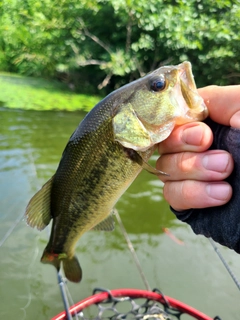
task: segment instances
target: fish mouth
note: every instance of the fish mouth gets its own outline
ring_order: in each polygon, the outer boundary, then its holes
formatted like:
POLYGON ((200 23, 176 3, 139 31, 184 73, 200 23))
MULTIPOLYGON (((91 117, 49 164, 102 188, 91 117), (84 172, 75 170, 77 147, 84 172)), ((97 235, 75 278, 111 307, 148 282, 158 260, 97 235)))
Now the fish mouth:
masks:
POLYGON ((178 65, 179 69, 179 74, 180 84, 182 95, 189 109, 189 110, 186 115, 195 120, 200 121, 204 120, 208 115, 209 113, 207 108, 202 97, 199 95, 193 76, 192 72, 191 63, 187 61, 186 61, 178 65))

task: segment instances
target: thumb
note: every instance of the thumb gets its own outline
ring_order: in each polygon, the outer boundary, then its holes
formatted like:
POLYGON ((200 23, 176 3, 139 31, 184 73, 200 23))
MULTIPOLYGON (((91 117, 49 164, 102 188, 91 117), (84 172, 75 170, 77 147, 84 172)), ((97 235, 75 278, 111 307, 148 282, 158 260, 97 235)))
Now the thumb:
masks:
POLYGON ((211 119, 218 123, 240 129, 240 85, 233 85, 231 86, 210 86, 198 89, 199 94, 201 95, 209 111, 209 115, 211 119))

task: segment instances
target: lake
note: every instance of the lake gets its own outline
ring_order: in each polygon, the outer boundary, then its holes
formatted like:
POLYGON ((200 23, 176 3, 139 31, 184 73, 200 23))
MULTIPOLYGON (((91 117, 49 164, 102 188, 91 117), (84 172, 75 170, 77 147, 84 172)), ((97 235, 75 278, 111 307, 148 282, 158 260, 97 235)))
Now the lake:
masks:
MULTIPOLYGON (((0 108, 0 254, 1 258, 0 269, 0 319, 36 320, 49 319, 64 309, 57 280, 56 271, 52 266, 40 263, 42 252, 47 243, 49 229, 40 232, 27 226, 23 218, 26 205, 31 197, 56 170, 62 152, 70 136, 84 115, 79 112, 25 111, 0 108)), ((152 289, 157 288, 167 295, 184 302, 212 317, 219 315, 221 319, 238 320, 240 312, 240 293, 206 238, 194 235, 189 226, 177 220, 162 197, 162 184, 158 178, 143 171, 117 203, 117 208, 125 227, 137 253, 143 271, 152 289), (162 230, 167 227, 175 237, 184 243, 180 244, 162 230)), ((90 231, 79 240, 76 252, 83 270, 83 281, 79 284, 67 283, 74 303, 92 294, 93 288, 100 287, 109 289, 124 288, 133 288, 146 289, 133 260, 119 226, 117 224, 114 232, 90 231)), ((221 252, 237 277, 240 279, 240 256, 230 250, 219 245, 221 252)), ((157 158, 156 154, 151 161, 152 165, 157 158)))

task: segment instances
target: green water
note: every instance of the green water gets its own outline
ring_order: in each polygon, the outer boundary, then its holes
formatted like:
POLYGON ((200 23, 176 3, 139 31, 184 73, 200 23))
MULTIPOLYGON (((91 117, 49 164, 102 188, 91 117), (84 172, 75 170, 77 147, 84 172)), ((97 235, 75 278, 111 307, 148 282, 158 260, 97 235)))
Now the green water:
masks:
POLYGON ((9 108, 29 110, 54 110, 77 111, 81 106, 81 110, 88 111, 97 103, 101 100, 100 97, 92 95, 78 94, 70 91, 66 84, 55 81, 49 81, 45 79, 28 77, 10 73, 4 73, 0 72, 0 106, 6 106, 9 108))
MULTIPOLYGON (((10 110, 2 108, 0 112, 0 255, 0 319, 22 319, 33 320, 49 319, 64 309, 57 281, 55 269, 51 266, 41 264, 39 260, 48 238, 48 231, 39 232, 27 226, 22 217, 26 206, 30 198, 37 190, 55 171, 63 149, 69 137, 83 116, 81 113, 43 112, 10 110), (11 231, 16 222, 15 228, 11 231)), ((130 238, 133 243, 145 275, 152 288, 158 287, 166 294, 186 303, 213 317, 219 315, 223 319, 238 320, 240 312, 240 294, 229 275, 216 255, 207 239, 194 235, 188 226, 177 221, 162 198, 162 184, 158 179, 144 171, 118 202, 117 207, 130 238), (176 237, 183 241, 185 245, 179 245, 163 232, 163 228, 169 228, 176 237)), ((114 288, 145 288, 119 228, 117 225, 116 230, 110 233, 100 232, 88 232, 80 240, 76 251, 83 269, 83 281, 79 284, 67 283, 74 302, 89 296, 95 287, 114 288)), ((220 247, 222 253, 236 275, 240 279, 240 257, 228 249, 220 247)))

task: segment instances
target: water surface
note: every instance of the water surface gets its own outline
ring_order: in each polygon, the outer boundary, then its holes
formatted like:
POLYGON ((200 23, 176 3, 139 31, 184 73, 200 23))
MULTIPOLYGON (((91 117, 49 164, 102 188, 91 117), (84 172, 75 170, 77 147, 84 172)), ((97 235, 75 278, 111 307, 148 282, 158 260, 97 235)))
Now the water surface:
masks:
MULTIPOLYGON (((83 116, 83 113, 41 112, 0 109, 0 254, 1 258, 0 269, 0 319, 36 320, 49 319, 64 309, 57 281, 55 269, 49 265, 43 265, 39 261, 48 238, 48 231, 39 232, 27 226, 23 220, 24 210, 30 198, 38 189, 55 172, 65 144, 83 116)), ((194 235, 189 227, 175 219, 162 197, 162 185, 158 178, 143 172, 118 202, 117 207, 130 238, 133 243, 145 275, 151 287, 161 289, 164 293, 188 304, 213 317, 219 315, 223 319, 238 320, 240 312, 239 292, 209 243, 204 237, 194 235), (179 239, 183 241, 185 245, 179 245, 163 232, 163 228, 168 228, 179 239)), ((131 256, 118 224, 114 232, 89 232, 80 239, 76 252, 83 268, 83 281, 79 284, 68 284, 74 303, 90 295, 95 287, 102 287, 110 289, 126 287, 145 289, 144 285, 131 256)), ((238 278, 240 278, 240 257, 232 251, 220 246, 222 253, 238 278)))

